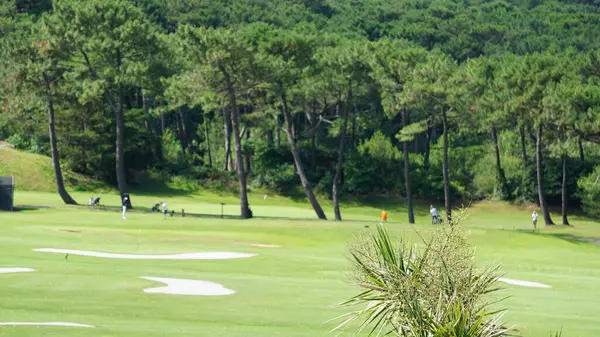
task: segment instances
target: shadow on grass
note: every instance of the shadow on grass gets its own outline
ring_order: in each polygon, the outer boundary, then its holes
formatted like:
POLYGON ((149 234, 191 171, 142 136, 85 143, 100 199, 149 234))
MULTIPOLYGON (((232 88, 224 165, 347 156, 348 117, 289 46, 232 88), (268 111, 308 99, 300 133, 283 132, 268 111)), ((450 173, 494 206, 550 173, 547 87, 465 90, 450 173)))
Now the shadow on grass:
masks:
POLYGON ((584 237, 577 236, 569 234, 561 233, 549 233, 551 234, 547 234, 547 235, 573 243, 578 245, 585 244, 589 244, 600 245, 600 239, 596 238, 584 237))
POLYGON ((15 206, 13 209, 14 212, 28 212, 37 211, 41 209, 49 209, 53 207, 41 206, 36 206, 22 205, 18 205, 20 206, 15 206))
POLYGON ((517 229, 514 231, 531 235, 552 237, 566 241, 577 245, 588 244, 600 245, 600 238, 587 237, 583 237, 570 234, 566 233, 554 233, 542 232, 538 229, 534 230, 535 229, 517 229))

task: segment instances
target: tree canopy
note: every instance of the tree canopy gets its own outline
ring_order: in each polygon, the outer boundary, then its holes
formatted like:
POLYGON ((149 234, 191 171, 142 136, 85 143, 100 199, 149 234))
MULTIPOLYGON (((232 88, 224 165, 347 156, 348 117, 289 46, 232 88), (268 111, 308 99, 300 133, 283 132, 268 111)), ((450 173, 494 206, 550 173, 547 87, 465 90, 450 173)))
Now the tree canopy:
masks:
POLYGON ((60 165, 115 185, 124 193, 148 179, 193 181, 197 185, 234 189, 239 193, 242 217, 253 216, 246 196, 249 189, 264 188, 309 199, 318 217, 326 218, 318 197, 333 198, 336 220, 342 220, 339 199, 391 194, 405 197, 410 210, 413 198, 444 203, 448 220, 453 206, 462 201, 487 198, 539 203, 547 225, 554 223, 546 209, 562 204, 563 223, 568 223, 567 209, 579 206, 593 215, 597 207, 600 130, 600 41, 600 5, 595 1, 550 1, 352 0, 247 0, 225 1, 189 0, 164 1, 152 0, 7 1, 0 6, 0 138, 15 144, 18 148, 54 156, 58 190, 60 165))

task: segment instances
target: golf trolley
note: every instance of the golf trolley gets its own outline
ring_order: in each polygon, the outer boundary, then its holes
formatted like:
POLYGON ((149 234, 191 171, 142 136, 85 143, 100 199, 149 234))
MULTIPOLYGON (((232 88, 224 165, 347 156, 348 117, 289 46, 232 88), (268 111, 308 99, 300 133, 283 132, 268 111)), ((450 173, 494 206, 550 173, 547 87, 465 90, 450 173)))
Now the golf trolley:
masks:
POLYGON ((94 197, 90 198, 89 202, 89 206, 94 207, 99 206, 99 203, 101 198, 100 197, 92 198, 94 197))
POLYGON ((443 223, 443 219, 440 215, 436 215, 432 220, 433 224, 441 224, 443 223))

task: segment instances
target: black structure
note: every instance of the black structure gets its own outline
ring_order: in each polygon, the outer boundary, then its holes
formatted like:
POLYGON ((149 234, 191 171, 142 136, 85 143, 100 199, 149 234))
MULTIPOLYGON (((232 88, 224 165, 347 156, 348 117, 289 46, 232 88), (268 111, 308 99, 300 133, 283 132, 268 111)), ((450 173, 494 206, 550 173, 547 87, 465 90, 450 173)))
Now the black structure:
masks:
POLYGON ((129 193, 121 193, 121 198, 122 202, 125 197, 129 198, 128 199, 126 203, 127 209, 133 209, 133 207, 131 203, 131 197, 129 193))
POLYGON ((7 211, 14 211, 14 176, 9 177, 0 177, 0 210, 7 211))

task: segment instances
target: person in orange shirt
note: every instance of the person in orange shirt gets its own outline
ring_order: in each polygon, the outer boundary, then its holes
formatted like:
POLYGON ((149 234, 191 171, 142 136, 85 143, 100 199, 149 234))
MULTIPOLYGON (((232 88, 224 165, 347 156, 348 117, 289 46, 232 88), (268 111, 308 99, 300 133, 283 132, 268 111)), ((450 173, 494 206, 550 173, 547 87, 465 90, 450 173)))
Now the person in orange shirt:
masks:
POLYGON ((388 214, 386 210, 382 210, 381 215, 381 221, 383 222, 387 222, 387 218, 388 214))

